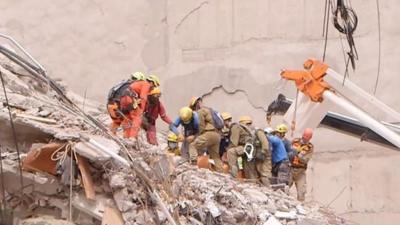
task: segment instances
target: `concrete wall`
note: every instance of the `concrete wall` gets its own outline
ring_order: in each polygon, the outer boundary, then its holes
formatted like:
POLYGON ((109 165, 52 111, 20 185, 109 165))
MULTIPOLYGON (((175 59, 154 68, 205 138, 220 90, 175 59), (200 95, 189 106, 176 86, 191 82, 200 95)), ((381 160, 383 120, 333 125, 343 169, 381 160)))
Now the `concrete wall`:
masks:
MULTIPOLYGON (((137 0, 133 1, 117 0, 113 1, 99 0, 2 0, 0 4, 0 32, 13 36, 35 56, 45 66, 52 77, 64 79, 71 89, 82 95, 86 92, 88 97, 104 102, 108 88, 134 71, 141 70, 159 75, 162 80, 163 99, 171 116, 194 95, 205 95, 205 103, 219 110, 232 112, 235 118, 244 113, 252 114, 259 126, 264 126, 264 108, 281 90, 293 97, 294 88, 290 85, 282 89, 278 83, 280 68, 300 68, 304 60, 310 57, 321 58, 323 53, 322 25, 325 1, 317 0, 246 0, 137 0)), ((345 185, 348 189, 331 206, 348 217, 366 224, 378 224, 373 219, 381 216, 394 219, 400 217, 398 212, 400 193, 396 191, 400 178, 392 169, 398 157, 398 153, 367 144, 360 146, 359 141, 324 129, 318 129, 316 141, 317 151, 310 176, 311 199, 328 204, 333 196, 345 185)), ((400 11, 400 4, 394 0, 380 1, 382 43, 381 74, 377 92, 379 98, 400 112, 400 103, 397 97, 400 78, 396 73, 400 58, 400 28, 394 19, 400 11)), ((351 73, 349 78, 371 93, 374 87, 378 63, 378 30, 376 0, 353 0, 352 4, 359 17, 359 25, 355 35, 355 39, 360 59, 357 63, 357 70, 351 73)), ((344 62, 340 37, 331 25, 326 62, 339 73, 344 73, 344 62)))

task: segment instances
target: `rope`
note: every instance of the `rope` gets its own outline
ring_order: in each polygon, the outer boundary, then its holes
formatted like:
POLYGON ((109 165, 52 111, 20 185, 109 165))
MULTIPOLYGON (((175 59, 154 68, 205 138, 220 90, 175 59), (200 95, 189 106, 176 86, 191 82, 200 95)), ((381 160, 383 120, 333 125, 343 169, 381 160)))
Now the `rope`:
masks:
POLYGON ((379 0, 376 0, 377 13, 378 25, 378 66, 376 79, 374 89, 374 96, 376 93, 379 81, 380 76, 381 60, 381 28, 380 13, 379 0))
POLYGON ((72 221, 72 191, 74 170, 73 163, 74 158, 76 161, 78 160, 76 152, 73 148, 73 142, 70 141, 61 146, 56 150, 52 153, 51 158, 52 161, 59 161, 61 165, 62 164, 63 164, 68 156, 69 153, 70 155, 70 176, 69 195, 69 221, 72 221))
POLYGON ((20 175, 20 186, 21 198, 23 195, 23 184, 22 169, 21 165, 20 152, 17 139, 14 123, 11 113, 11 111, 9 101, 6 90, 5 85, 3 74, 3 73, 0 69, 0 77, 2 85, 5 98, 9 115, 10 123, 12 130, 13 140, 16 148, 17 154, 18 164, 20 175))

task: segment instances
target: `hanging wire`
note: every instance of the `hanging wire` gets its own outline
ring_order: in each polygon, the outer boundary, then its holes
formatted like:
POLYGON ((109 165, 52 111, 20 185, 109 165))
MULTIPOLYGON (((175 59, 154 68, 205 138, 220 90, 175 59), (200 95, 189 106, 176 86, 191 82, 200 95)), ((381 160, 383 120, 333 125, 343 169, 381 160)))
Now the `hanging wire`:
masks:
POLYGON ((4 179, 3 167, 2 156, 2 148, 0 145, 0 171, 1 181, 2 199, 2 206, 0 206, 0 224, 2 224, 2 221, 5 220, 6 214, 5 210, 6 210, 7 207, 6 200, 5 186, 4 179))
POLYGON ((21 165, 20 152, 17 139, 14 123, 8 98, 3 75, 3 73, 0 69, 0 77, 2 85, 6 103, 7 105, 9 115, 10 123, 12 131, 13 139, 17 153, 18 164, 19 168, 20 176, 19 175, 20 181, 20 186, 21 198, 23 195, 23 184, 22 169, 21 165))
POLYGON ((322 37, 326 36, 325 35, 326 23, 327 12, 328 8, 328 0, 325 0, 324 15, 323 24, 323 28, 322 37))
POLYGON ((322 61, 325 62, 326 51, 327 47, 328 38, 329 24, 330 13, 331 7, 328 7, 330 6, 331 6, 331 0, 328 0, 329 6, 326 8, 328 8, 327 11, 326 16, 325 15, 324 20, 325 18, 326 17, 326 21, 324 21, 325 26, 324 24, 325 37, 324 46, 323 57, 322 61))
POLYGON ((377 13, 378 29, 378 66, 376 79, 375 83, 374 90, 373 94, 376 95, 376 93, 379 81, 380 76, 381 60, 381 26, 380 15, 380 11, 379 0, 376 0, 377 13))

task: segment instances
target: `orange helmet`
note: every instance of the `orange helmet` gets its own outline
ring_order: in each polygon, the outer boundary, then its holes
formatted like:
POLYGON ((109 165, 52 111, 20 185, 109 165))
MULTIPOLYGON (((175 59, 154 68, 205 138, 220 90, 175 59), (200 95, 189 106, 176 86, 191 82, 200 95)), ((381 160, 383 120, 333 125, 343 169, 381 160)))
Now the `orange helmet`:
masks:
POLYGON ((303 133, 302 138, 306 141, 310 141, 313 135, 313 130, 310 128, 306 128, 303 133))

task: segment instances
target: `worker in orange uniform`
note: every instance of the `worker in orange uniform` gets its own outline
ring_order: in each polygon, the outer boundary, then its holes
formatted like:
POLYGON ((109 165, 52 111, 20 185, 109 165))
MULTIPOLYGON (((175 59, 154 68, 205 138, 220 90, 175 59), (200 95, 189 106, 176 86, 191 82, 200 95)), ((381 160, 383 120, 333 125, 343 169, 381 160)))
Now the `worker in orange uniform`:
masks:
POLYGON ((124 130, 124 138, 136 138, 138 134, 141 127, 142 119, 142 115, 146 109, 147 99, 149 94, 152 89, 159 86, 160 82, 158 77, 154 75, 147 76, 145 81, 139 81, 133 82, 125 92, 121 98, 120 102, 121 108, 125 116, 121 124, 124 130))
POLYGON ((156 121, 159 115, 163 121, 169 125, 172 123, 172 120, 167 116, 166 111, 163 105, 160 101, 159 98, 161 97, 161 93, 160 89, 156 86, 149 94, 148 99, 148 103, 144 114, 143 119, 142 127, 146 130, 147 142, 153 145, 158 145, 156 134, 156 121))
POLYGON ((306 171, 308 163, 312 156, 314 150, 314 146, 310 141, 313 135, 313 130, 310 128, 306 128, 303 133, 302 138, 295 138, 292 142, 292 147, 294 152, 294 156, 291 161, 292 179, 290 183, 290 187, 295 184, 297 191, 297 199, 300 201, 304 201, 307 187, 306 186, 306 171))
POLYGON ((131 75, 131 79, 127 80, 124 80, 113 87, 110 90, 108 94, 107 103, 107 110, 112 120, 112 122, 110 126, 111 132, 115 134, 117 129, 121 124, 124 119, 124 115, 121 110, 120 105, 120 101, 123 94, 128 88, 131 84, 137 81, 141 81, 145 80, 145 75, 141 72, 136 72, 131 75))

